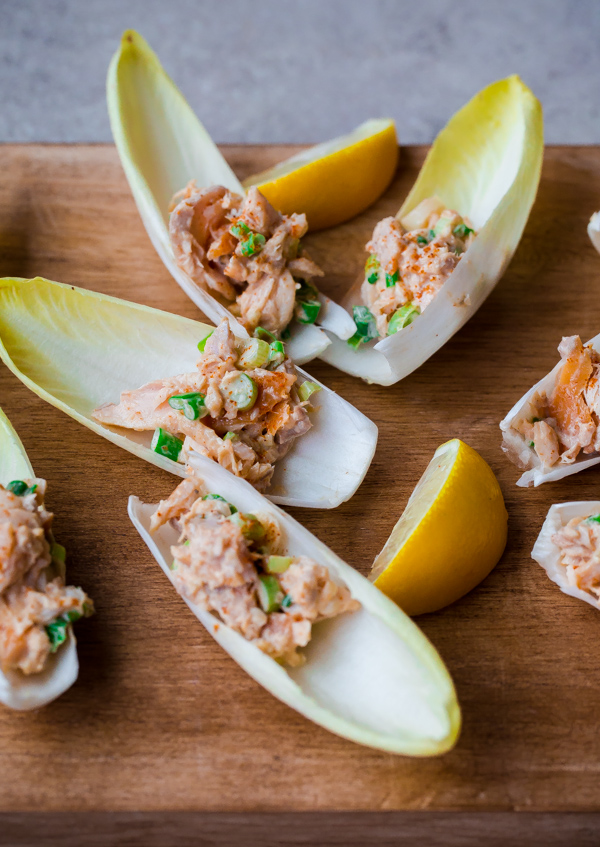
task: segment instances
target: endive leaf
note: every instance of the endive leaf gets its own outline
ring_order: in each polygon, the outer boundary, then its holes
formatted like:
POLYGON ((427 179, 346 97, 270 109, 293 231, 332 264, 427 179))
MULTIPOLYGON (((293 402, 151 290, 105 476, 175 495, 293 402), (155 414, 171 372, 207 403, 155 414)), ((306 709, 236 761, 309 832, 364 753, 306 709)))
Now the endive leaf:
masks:
MULTIPOLYGON (((198 355, 197 344, 213 327, 152 308, 40 278, 32 280, 0 279, 0 358, 35 393, 107 439, 170 472, 184 477, 184 467, 150 450, 152 433, 112 429, 93 420, 92 411, 105 402, 117 402, 122 391, 137 388, 150 381, 195 370, 198 355)), ((288 455, 276 467, 268 496, 279 503, 330 509, 351 497, 362 481, 372 459, 377 441, 377 427, 338 395, 321 385, 311 417, 314 426, 296 442, 288 455)), ((299 383, 309 376, 298 369, 299 383)))
MULTIPOLYGON (((249 485, 212 462, 211 468, 198 468, 198 474, 210 490, 220 494, 242 511, 268 516, 281 527, 289 555, 305 555, 326 566, 335 579, 345 584, 362 606, 359 611, 315 624, 311 641, 304 651, 308 661, 300 668, 290 668, 280 665, 212 614, 189 602, 188 606, 215 639, 242 668, 276 697, 328 730, 358 743, 400 754, 422 756, 442 754, 455 743, 460 727, 460 711, 450 676, 437 652, 418 628, 395 604, 303 527, 267 500, 249 485)), ((178 533, 170 526, 164 526, 152 536, 149 531, 150 517, 156 506, 143 504, 137 497, 130 497, 129 516, 165 574, 170 579, 171 545, 177 543, 178 533)))
MULTIPOLYGON (((16 710, 28 710, 41 707, 55 699, 67 690, 76 680, 79 669, 75 638, 72 627, 68 627, 68 640, 54 655, 50 656, 42 673, 26 676, 19 672, 3 673, 0 669, 0 703, 16 710)), ((34 478, 34 473, 21 441, 3 411, 0 408, 0 484, 5 486, 12 480, 34 478)))
MULTIPOLYGON (((216 324, 226 317, 231 318, 231 313, 210 294, 195 283, 175 262, 168 233, 168 208, 172 196, 194 178, 199 188, 220 184, 242 196, 245 190, 181 93, 163 69, 155 53, 137 32, 130 30, 123 34, 120 47, 110 63, 107 79, 107 103, 114 140, 137 206, 150 239, 170 273, 198 308, 216 324)), ((294 348, 295 362, 301 364, 314 356, 315 346, 323 348, 329 344, 328 336, 322 332, 319 346, 314 344, 315 326, 308 329, 298 326, 294 348)), ((347 315, 340 315, 337 322, 329 322, 327 326, 335 332, 340 325, 347 338, 354 331, 348 322, 347 315)))
POLYGON ((531 554, 532 558, 542 566, 551 580, 566 594, 586 602, 598 609, 599 605, 598 600, 593 595, 571 583, 568 578, 566 569, 561 563, 561 551, 551 538, 575 517, 587 517, 600 514, 600 501, 581 501, 556 504, 551 506, 531 554))
MULTIPOLYGON (((500 428, 503 434, 502 448, 519 468, 527 468, 516 484, 520 487, 536 487, 543 483, 558 480, 600 463, 600 453, 585 454, 581 452, 574 462, 567 464, 557 464, 551 467, 544 467, 536 452, 529 444, 523 435, 512 428, 512 423, 521 413, 536 393, 544 393, 548 396, 552 393, 564 363, 562 358, 551 371, 527 391, 500 423, 500 428)), ((592 346, 596 352, 600 352, 600 333, 589 341, 585 346, 592 346)))
MULTIPOLYGON (((471 219, 479 233, 450 277, 423 313, 407 327, 369 347, 363 345, 356 351, 336 338, 320 357, 344 371, 382 385, 393 384, 419 367, 457 332, 478 309, 503 274, 518 244, 535 198, 540 176, 543 151, 543 121, 540 103, 516 75, 486 87, 461 109, 436 138, 414 186, 398 213, 401 218, 426 198, 436 195, 450 208, 471 219)), ((361 277, 344 301, 348 309, 360 302, 361 277)))
POLYGON ((597 251, 600 252, 600 212, 595 212, 591 217, 587 229, 589 237, 597 251))

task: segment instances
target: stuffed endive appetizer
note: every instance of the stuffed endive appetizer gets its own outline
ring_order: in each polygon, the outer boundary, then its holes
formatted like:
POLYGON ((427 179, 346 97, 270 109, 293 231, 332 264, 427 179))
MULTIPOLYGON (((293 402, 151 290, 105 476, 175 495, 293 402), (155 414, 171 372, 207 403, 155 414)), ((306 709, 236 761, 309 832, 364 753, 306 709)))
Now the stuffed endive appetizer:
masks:
POLYGON ((141 305, 42 279, 0 279, 0 358, 35 393, 111 441, 170 472, 185 477, 184 459, 191 453, 201 454, 205 462, 217 461, 233 473, 248 479, 279 503, 332 509, 353 495, 369 467, 377 441, 377 427, 343 399, 292 366, 280 341, 271 339, 267 330, 256 331, 260 338, 236 338, 226 320, 215 328, 141 305))
POLYGON ((154 54, 139 33, 127 31, 109 67, 107 82, 108 109, 114 139, 139 212, 152 242, 172 276, 195 303, 215 324, 233 314, 250 333, 259 325, 281 337, 291 332, 289 356, 299 364, 312 359, 330 343, 326 334, 316 326, 325 327, 345 340, 355 332, 355 325, 346 311, 318 292, 314 282, 323 272, 307 255, 300 240, 308 228, 304 214, 280 215, 254 186, 247 193, 154 54))
POLYGON ((358 332, 346 343, 335 337, 320 357, 343 370, 377 384, 390 385, 408 375, 440 348, 475 313, 501 277, 517 247, 537 191, 543 152, 543 129, 540 103, 515 75, 485 88, 453 117, 434 142, 414 186, 396 216, 379 221, 366 248, 368 254, 364 274, 347 295, 343 304, 354 316, 358 332))
POLYGON ((516 483, 520 486, 536 486, 542 483, 563 478, 600 462, 600 355, 597 351, 600 340, 598 335, 584 346, 579 336, 563 337, 558 349, 562 359, 550 373, 536 384, 519 400, 500 424, 503 435, 503 449, 514 464, 526 471, 516 483))
POLYGON ((459 732, 460 714, 452 682, 439 656, 423 634, 397 606, 311 534, 246 483, 213 464, 200 470, 195 461, 189 476, 164 502, 150 506, 130 497, 129 516, 162 569, 198 619, 238 664, 275 696, 320 725, 353 741, 393 752, 414 755, 436 755, 452 747, 459 732))
POLYGON ((551 507, 532 551, 532 558, 542 566, 552 581, 556 583, 563 592, 591 604, 597 609, 600 605, 600 501, 558 503, 551 507))
POLYGON ((75 638, 72 631, 72 622, 93 613, 93 602, 80 588, 65 585, 65 550, 54 538, 51 527, 53 516, 44 505, 46 481, 35 476, 21 442, 4 413, 0 409, 0 702, 13 709, 26 710, 40 707, 64 693, 74 682, 78 674, 78 662, 75 638))

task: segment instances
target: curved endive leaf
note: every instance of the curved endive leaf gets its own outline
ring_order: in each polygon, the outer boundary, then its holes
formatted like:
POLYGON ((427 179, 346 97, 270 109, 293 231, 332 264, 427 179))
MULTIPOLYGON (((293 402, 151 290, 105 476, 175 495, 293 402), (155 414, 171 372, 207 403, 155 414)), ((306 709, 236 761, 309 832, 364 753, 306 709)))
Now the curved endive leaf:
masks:
MULTIPOLYGON (((423 313, 407 327, 369 347, 363 345, 356 351, 336 338, 320 357, 343 370, 373 383, 390 385, 405 377, 421 365, 457 332, 478 309, 503 274, 519 242, 537 192, 543 153, 543 123, 540 103, 516 75, 486 87, 458 112, 436 138, 414 186, 398 213, 401 218, 426 198, 436 195, 450 208, 471 219, 478 234, 450 277, 423 313)), ((348 309, 360 302, 361 277, 344 301, 348 309)))
MULTIPOLYGON (((76 646, 76 639, 70 626, 68 638, 55 655, 50 656, 42 673, 27 676, 19 672, 3 673, 0 669, 0 703, 16 710, 28 710, 41 707, 55 699, 67 690, 77 679, 79 667, 76 646)), ((36 477, 34 473, 21 441, 4 413, 0 410, 0 484, 5 486, 12 480, 36 477)))
MULTIPOLYGON (((551 467, 545 467, 535 451, 523 435, 512 428, 512 423, 522 413, 536 393, 545 393, 548 397, 552 393, 564 363, 561 359, 550 372, 527 391, 500 423, 503 438, 502 449, 519 468, 527 468, 516 484, 520 487, 536 487, 542 483, 559 480, 565 477, 581 471, 600 463, 600 453, 580 453, 573 463, 565 464, 557 464, 551 467)), ((600 333, 589 341, 585 346, 591 346, 596 352, 600 352, 600 333)))
MULTIPOLYGON (((187 602, 188 606, 215 639, 242 668, 276 697, 316 723, 339 735, 365 745, 400 754, 422 756, 442 754, 455 743, 460 727, 460 712, 451 678, 435 649, 414 623, 395 604, 303 527, 268 501, 244 481, 234 477, 214 463, 209 469, 201 468, 198 472, 210 491, 220 494, 242 511, 270 517, 281 527, 289 555, 307 555, 328 568, 334 579, 343 583, 361 604, 361 610, 314 624, 312 640, 304 650, 307 660, 300 668, 285 668, 200 606, 187 602)), ((171 545, 177 543, 178 532, 168 525, 150 535, 150 517, 156 506, 144 504, 136 497, 130 497, 129 516, 165 574, 170 579, 171 545)))
MULTIPOLYGON (((194 303, 217 325, 225 316, 231 319, 231 313, 209 293, 195 283, 175 262, 168 233, 168 209, 172 196, 194 178, 199 188, 219 184, 239 194, 245 194, 243 187, 181 93, 163 69, 155 53, 137 32, 131 30, 124 33, 120 47, 110 63, 107 79, 107 103, 114 140, 137 206, 150 239, 170 273, 194 303)), ((299 324, 293 349, 295 360, 298 364, 308 361, 329 344, 328 336, 314 327, 306 329, 299 324), (319 345, 315 343, 316 331, 320 333, 319 345)), ((340 331, 346 339, 354 332, 354 325, 345 311, 334 303, 323 310, 325 325, 334 332, 340 331), (337 321, 332 314, 337 310, 337 321)))
MULTIPOLYGON (((171 473, 185 476, 184 466, 150 450, 152 433, 110 428, 92 419, 92 411, 105 402, 117 402, 122 391, 139 387, 150 381, 195 370, 198 355, 197 344, 213 327, 160 310, 40 278, 30 280, 0 279, 0 358, 35 393, 107 439, 171 473)), ((321 384, 321 392, 314 396, 313 428, 296 441, 289 454, 276 467, 268 495, 275 501, 291 505, 330 509, 350 498, 362 481, 372 459, 377 441, 377 426, 339 396, 321 384)), ((298 369, 300 384, 309 376, 298 369)))
POLYGON ((596 515, 600 514, 600 501, 579 501, 552 505, 549 511, 531 554, 532 558, 542 566, 551 580, 566 594, 588 603, 598 609, 599 603, 594 595, 578 587, 569 581, 566 569, 561 562, 561 551, 551 538, 574 518, 596 515))

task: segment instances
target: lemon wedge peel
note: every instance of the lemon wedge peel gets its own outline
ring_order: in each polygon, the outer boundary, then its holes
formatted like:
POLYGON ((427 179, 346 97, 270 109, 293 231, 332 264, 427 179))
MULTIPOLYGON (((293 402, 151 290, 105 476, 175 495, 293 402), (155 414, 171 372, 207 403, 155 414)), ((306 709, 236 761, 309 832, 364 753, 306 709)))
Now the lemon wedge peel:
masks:
POLYGON ((375 202, 384 192, 392 181, 397 167, 399 151, 394 121, 390 119, 374 119, 365 122, 348 134, 305 150, 268 170, 244 180, 245 189, 255 184, 274 207, 285 214, 306 213, 311 231, 336 226, 358 215, 375 202))
POLYGON ((454 602, 469 592, 485 578, 498 562, 505 548, 507 537, 507 514, 501 490, 493 471, 478 453, 459 439, 454 439, 440 446, 411 496, 404 512, 396 524, 386 544, 374 563, 370 577, 380 589, 396 602, 411 616, 436 611, 454 602))

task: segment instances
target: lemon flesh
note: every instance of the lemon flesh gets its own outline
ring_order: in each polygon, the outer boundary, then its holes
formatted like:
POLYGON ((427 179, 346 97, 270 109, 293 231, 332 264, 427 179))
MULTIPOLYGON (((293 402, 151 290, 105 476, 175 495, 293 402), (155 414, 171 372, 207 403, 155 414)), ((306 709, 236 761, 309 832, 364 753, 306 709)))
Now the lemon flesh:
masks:
POLYGON ((500 487, 490 467, 478 453, 460 440, 454 439, 440 446, 412 494, 406 508, 374 563, 370 579, 408 614, 413 616, 438 610, 452 603, 470 591, 488 575, 502 555, 507 540, 507 514, 500 487))
POLYGON ((247 179, 244 183, 244 188, 256 185, 273 206, 284 214, 306 213, 310 230, 316 230, 337 225, 359 214, 376 201, 389 185, 394 175, 398 159, 398 145, 394 121, 386 119, 366 121, 351 133, 308 149, 268 170, 247 179))

